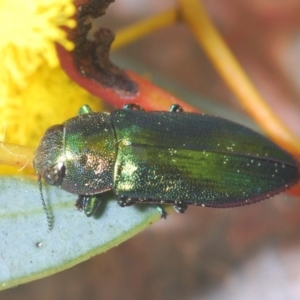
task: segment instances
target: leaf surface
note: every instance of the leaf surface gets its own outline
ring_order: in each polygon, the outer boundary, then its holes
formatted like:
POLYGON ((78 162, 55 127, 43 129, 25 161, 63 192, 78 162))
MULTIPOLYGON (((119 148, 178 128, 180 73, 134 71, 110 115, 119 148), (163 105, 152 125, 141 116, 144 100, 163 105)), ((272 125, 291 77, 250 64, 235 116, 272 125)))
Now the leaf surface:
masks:
POLYGON ((52 231, 48 232, 46 217, 44 213, 36 180, 26 176, 0 176, 0 187, 1 191, 0 198, 1 205, 0 210, 0 290, 47 276, 75 265, 115 246, 126 240, 160 218, 160 214, 153 206, 141 205, 123 208, 119 207, 115 201, 105 201, 97 213, 96 217, 87 218, 83 213, 77 211, 74 206, 76 196, 54 187, 43 185, 43 192, 54 217, 54 226, 52 231))

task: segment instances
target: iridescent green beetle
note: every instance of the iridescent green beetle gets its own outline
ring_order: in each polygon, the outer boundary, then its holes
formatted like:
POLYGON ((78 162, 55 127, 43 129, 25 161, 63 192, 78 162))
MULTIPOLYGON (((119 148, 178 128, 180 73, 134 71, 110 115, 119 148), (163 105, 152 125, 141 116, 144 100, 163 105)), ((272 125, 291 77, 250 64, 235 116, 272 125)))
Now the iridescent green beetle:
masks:
POLYGON ((35 153, 33 164, 35 169, 49 184, 57 186, 69 192, 79 195, 76 206, 90 216, 95 212, 104 192, 113 191, 120 206, 126 206, 136 203, 172 204, 176 211, 183 213, 189 205, 216 207, 233 207, 257 202, 285 190, 295 184, 299 179, 299 171, 297 162, 293 157, 265 137, 239 124, 217 117, 183 112, 180 106, 174 104, 168 112, 146 112, 135 105, 126 105, 123 109, 108 113, 94 113, 87 105, 81 108, 78 116, 68 120, 62 124, 53 126, 46 131, 35 153))

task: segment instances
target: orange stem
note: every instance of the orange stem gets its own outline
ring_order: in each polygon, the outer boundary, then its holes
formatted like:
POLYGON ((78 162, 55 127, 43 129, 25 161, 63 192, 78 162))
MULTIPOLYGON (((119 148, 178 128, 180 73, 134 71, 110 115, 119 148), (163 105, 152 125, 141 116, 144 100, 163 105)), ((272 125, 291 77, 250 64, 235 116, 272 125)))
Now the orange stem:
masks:
POLYGON ((114 50, 121 47, 133 42, 138 39, 141 38, 150 33, 175 23, 178 19, 179 15, 178 14, 178 9, 171 9, 164 12, 151 17, 141 21, 133 24, 125 28, 121 29, 117 31, 115 39, 112 44, 111 49, 114 50))
POLYGON ((199 0, 180 0, 181 6, 181 10, 184 20, 188 23, 196 38, 208 55, 218 72, 235 94, 243 107, 262 128, 271 139, 284 148, 298 157, 300 157, 300 139, 292 132, 285 125, 276 115, 265 102, 244 71, 210 20, 199 0))

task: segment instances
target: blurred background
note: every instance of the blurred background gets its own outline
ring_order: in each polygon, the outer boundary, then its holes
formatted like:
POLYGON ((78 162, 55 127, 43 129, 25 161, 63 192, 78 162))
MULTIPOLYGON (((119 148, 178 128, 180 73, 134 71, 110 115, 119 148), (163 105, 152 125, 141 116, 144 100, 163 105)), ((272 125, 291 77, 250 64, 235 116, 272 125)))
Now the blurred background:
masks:
MULTIPOLYGON (((0 299, 123 299, 276 299, 300 299, 300 200, 283 194, 269 200, 247 207, 220 210, 208 208, 190 207, 184 215, 174 213, 118 247, 65 271, 43 279, 1 292, 0 299)), ((300 63, 300 0, 279 0, 275 1, 261 0, 205 0, 204 4, 211 17, 232 50, 264 97, 282 119, 300 136, 300 79, 298 75, 300 63)), ((226 117, 255 127, 241 109, 235 97, 220 78, 193 37, 187 26, 183 24, 176 24, 147 36, 112 54, 113 59, 119 66, 135 70, 184 100, 195 103, 202 111, 226 117)), ((176 5, 176 0, 117 0, 107 9, 107 15, 101 18, 100 24, 115 31, 125 26, 176 5)))

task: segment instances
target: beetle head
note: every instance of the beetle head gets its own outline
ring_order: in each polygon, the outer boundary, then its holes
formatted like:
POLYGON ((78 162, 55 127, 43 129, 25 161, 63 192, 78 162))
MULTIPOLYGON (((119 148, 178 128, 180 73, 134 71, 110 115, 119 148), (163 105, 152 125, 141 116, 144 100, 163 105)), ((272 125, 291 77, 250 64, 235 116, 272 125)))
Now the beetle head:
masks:
POLYGON ((35 156, 33 161, 33 165, 35 170, 39 174, 45 179, 45 181, 51 185, 61 185, 65 174, 65 167, 63 159, 64 147, 64 125, 54 125, 47 130, 42 139, 38 147, 35 152, 35 156))

